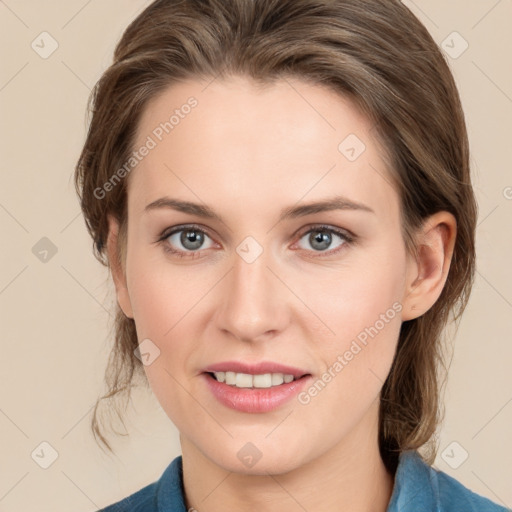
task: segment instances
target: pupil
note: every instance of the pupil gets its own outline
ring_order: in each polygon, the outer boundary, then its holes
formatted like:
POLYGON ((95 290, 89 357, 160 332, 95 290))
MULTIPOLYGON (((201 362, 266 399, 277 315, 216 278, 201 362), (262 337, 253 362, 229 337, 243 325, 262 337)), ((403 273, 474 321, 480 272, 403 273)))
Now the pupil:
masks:
POLYGON ((330 244, 331 240, 331 236, 330 233, 326 232, 317 231, 315 236, 313 233, 310 237, 310 242, 314 248, 316 243, 320 244, 315 247, 320 250, 324 250, 327 249, 330 244))
POLYGON ((181 236, 181 242, 183 246, 191 250, 199 248, 202 244, 203 240, 203 236, 201 233, 193 231, 184 231, 181 236))

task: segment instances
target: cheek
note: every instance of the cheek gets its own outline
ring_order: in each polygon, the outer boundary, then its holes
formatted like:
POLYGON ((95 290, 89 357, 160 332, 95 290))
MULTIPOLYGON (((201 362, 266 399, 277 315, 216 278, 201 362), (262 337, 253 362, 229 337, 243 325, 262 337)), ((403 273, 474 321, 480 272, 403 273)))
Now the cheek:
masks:
POLYGON ((208 270, 200 271, 194 266, 177 265, 167 261, 165 255, 158 253, 155 258, 155 251, 133 250, 127 263, 127 276, 130 299, 137 328, 141 335, 148 337, 152 335, 162 340, 169 336, 182 319, 188 314, 214 284, 214 278, 208 270))
POLYGON ((401 302, 404 282, 405 260, 400 251, 394 251, 390 248, 385 248, 378 253, 374 253, 371 258, 361 259, 356 264, 348 265, 346 271, 331 275, 314 285, 308 280, 310 290, 308 306, 321 318, 323 324, 329 327, 321 336, 311 336, 315 343, 314 352, 321 355, 321 364, 327 373, 324 379, 337 383, 329 386, 332 400, 339 401, 339 396, 347 407, 358 408, 357 400, 362 405, 369 402, 378 394, 389 372, 395 352, 401 325, 401 302))
POLYGON ((172 390, 175 386, 169 386, 169 379, 172 380, 166 369, 173 375, 184 371, 178 363, 187 359, 187 352, 193 349, 190 342, 194 338, 191 334, 184 331, 191 314, 193 314, 193 306, 200 298, 200 294, 204 293, 183 269, 174 269, 162 259, 156 261, 142 251, 138 252, 135 250, 130 253, 127 262, 127 278, 130 297, 139 343, 147 339, 151 340, 150 345, 159 356, 149 365, 145 365, 144 370, 156 395, 162 387, 172 390), (169 362, 175 362, 173 367, 169 362))
POLYGON ((141 255, 133 254, 129 285, 138 340, 150 339, 157 347, 158 355, 151 364, 143 366, 149 384, 155 396, 168 416, 180 431, 190 429, 185 422, 187 415, 183 413, 190 408, 190 396, 182 390, 189 387, 190 372, 189 363, 190 357, 197 349, 198 334, 192 331, 191 327, 198 328, 197 318, 194 314, 194 307, 206 292, 204 286, 199 285, 198 277, 192 276, 186 267, 174 267, 162 260, 150 262, 141 255))
POLYGON ((333 271, 329 270, 322 275, 317 275, 314 280, 307 276, 301 277, 302 282, 301 293, 308 299, 307 304, 329 329, 323 337, 322 344, 330 346, 343 347, 346 343, 376 324, 379 331, 387 329, 390 324, 397 324, 394 328, 395 334, 401 320, 400 314, 405 274, 405 261, 398 251, 382 250, 379 254, 375 253, 367 256, 355 257, 344 268, 333 271), (384 314, 384 326, 381 320, 384 314), (328 342, 332 337, 332 343, 328 342))
POLYGON ((344 435, 357 425, 380 394, 383 385, 389 373, 395 353, 401 325, 401 304, 389 293, 389 297, 383 297, 374 290, 369 295, 363 294, 363 299, 353 294, 342 295, 348 300, 339 306, 336 314, 326 318, 326 322, 336 332, 335 336, 328 335, 315 339, 314 354, 320 354, 321 360, 319 365, 323 371, 299 398, 301 403, 314 409, 318 429, 327 424, 335 424, 339 426, 338 435, 344 435))

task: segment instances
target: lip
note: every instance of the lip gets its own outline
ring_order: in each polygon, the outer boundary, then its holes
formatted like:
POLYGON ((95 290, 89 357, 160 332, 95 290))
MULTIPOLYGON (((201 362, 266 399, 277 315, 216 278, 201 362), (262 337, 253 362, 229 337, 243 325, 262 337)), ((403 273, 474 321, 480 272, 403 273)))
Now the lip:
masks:
POLYGON ((312 381, 312 375, 297 368, 270 362, 263 362, 255 364, 250 364, 232 361, 214 364, 205 369, 201 376, 211 392, 218 401, 225 406, 240 412, 251 413, 263 413, 272 411, 282 406, 291 400, 312 381), (210 373, 221 371, 233 371, 239 373, 246 373, 254 375, 269 373, 280 373, 293 375, 297 380, 269 388, 239 388, 217 381, 210 373))
POLYGON ((204 369, 203 372, 221 372, 232 371, 238 373, 243 373, 255 375, 270 373, 280 373, 292 375, 297 379, 309 374, 308 371, 274 362, 272 362, 246 363, 238 361, 227 361, 211 365, 204 369))

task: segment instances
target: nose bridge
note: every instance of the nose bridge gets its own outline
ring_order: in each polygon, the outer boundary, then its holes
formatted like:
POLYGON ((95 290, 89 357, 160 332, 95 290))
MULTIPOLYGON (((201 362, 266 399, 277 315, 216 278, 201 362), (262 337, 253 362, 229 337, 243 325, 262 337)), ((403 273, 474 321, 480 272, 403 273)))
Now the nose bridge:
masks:
POLYGON ((263 247, 258 248, 252 240, 246 240, 239 245, 236 252, 233 256, 233 267, 227 278, 222 291, 223 295, 217 317, 219 328, 229 332, 239 339, 250 341, 262 336, 282 329, 285 321, 285 305, 283 301, 282 292, 279 288, 279 281, 268 268, 271 264, 269 254, 263 247))

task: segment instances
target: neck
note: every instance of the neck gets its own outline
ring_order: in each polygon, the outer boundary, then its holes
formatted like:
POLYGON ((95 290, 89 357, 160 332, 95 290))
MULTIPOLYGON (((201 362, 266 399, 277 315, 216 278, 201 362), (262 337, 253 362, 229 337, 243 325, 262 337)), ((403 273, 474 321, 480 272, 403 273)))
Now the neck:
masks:
POLYGON ((374 414, 367 417, 349 436, 314 459, 285 473, 260 475, 235 473, 224 469, 206 456, 186 438, 181 438, 183 457, 183 477, 187 510, 202 512, 225 512, 225 510, 275 512, 307 510, 366 512, 386 512, 394 486, 394 476, 387 471, 380 455, 376 428, 364 428, 378 425, 374 414))

